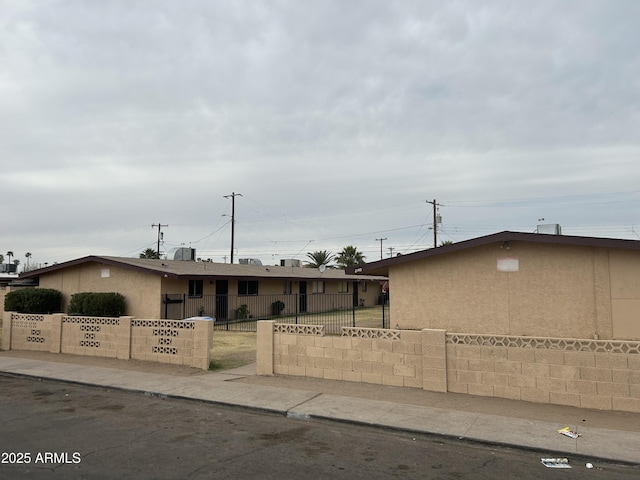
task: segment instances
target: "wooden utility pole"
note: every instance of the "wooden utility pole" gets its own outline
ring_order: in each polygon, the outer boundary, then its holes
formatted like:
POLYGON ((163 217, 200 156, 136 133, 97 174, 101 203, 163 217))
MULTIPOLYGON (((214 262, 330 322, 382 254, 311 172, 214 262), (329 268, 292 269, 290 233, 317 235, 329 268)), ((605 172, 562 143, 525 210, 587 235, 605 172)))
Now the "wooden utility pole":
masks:
POLYGON ((160 224, 152 224, 152 228, 158 227, 157 248, 157 257, 159 260, 160 256, 160 244, 162 235, 161 228, 164 227, 168 227, 168 225, 159 223, 160 224))
POLYGON ((433 205, 433 224, 434 244, 434 248, 438 247, 437 246, 437 206, 440 206, 436 201, 435 199, 432 201, 427 200, 426 203, 429 203, 433 205))
POLYGON ((380 258, 382 261, 383 257, 383 253, 382 242, 386 240, 387 240, 386 236, 385 238, 375 239, 376 241, 380 241, 380 258))
POLYGON ((230 259, 230 263, 233 264, 234 260, 234 236, 235 214, 235 196, 243 196, 232 191, 232 194, 224 196, 224 198, 232 198, 232 204, 231 227, 231 246, 230 259))

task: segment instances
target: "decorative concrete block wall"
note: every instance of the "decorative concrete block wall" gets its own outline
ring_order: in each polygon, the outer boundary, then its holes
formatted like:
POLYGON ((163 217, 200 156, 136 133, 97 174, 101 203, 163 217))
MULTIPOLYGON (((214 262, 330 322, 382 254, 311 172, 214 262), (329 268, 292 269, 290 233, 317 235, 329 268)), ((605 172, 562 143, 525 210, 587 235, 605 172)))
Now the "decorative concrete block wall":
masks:
POLYGON ((294 375, 416 388, 432 391, 459 393, 606 410, 615 410, 640 413, 640 342, 623 341, 461 334, 448 333, 444 330, 427 329, 419 331, 352 328, 343 327, 341 336, 326 336, 324 326, 276 324, 272 321, 260 321, 258 325, 257 374, 262 375, 294 375))
POLYGON ((131 319, 132 340, 131 345, 131 358, 141 360, 192 366, 198 368, 209 369, 210 353, 213 331, 213 321, 201 320, 188 321, 174 320, 155 320, 131 319))
POLYGON ((187 321, 165 320, 144 320, 127 317, 110 318, 96 317, 67 316, 63 314, 45 315, 20 314, 13 312, 5 312, 3 316, 3 333, 2 350, 31 350, 122 359, 134 359, 189 366, 204 369, 209 368, 213 331, 213 321, 201 319, 187 321))
POLYGON ((119 317, 115 318, 70 316, 62 316, 62 326, 60 352, 68 354, 91 356, 97 356, 122 359, 129 359, 129 355, 131 336, 130 331, 131 317, 119 317))
POLYGON ((10 312, 6 312, 3 316, 3 330, 2 349, 7 350, 14 349, 35 351, 60 352, 60 335, 62 315, 18 314, 10 312))
POLYGON ((446 334, 447 391, 476 395, 490 396, 595 409, 640 412, 640 342, 600 340, 458 334, 446 334))
POLYGON ((324 326, 306 325, 276 324, 272 321, 259 321, 258 326, 257 373, 263 375, 277 374, 301 376, 418 388, 423 388, 423 378, 422 331, 400 331, 343 327, 341 336, 325 336, 324 326), (267 354, 272 348, 272 355, 267 354))

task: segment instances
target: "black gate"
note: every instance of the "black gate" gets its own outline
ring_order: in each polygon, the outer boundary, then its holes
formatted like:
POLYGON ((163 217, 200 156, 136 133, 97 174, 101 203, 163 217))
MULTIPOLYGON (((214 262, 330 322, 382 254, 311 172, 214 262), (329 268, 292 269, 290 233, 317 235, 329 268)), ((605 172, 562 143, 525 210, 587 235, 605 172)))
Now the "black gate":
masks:
POLYGON ((165 319, 180 319, 198 316, 207 316, 215 318, 214 328, 219 329, 247 331, 256 331, 257 320, 274 319, 281 323, 325 325, 327 333, 340 333, 342 326, 355 326, 355 308, 352 294, 299 294, 251 295, 231 295, 227 294, 192 296, 181 294, 170 294, 163 296, 165 319))

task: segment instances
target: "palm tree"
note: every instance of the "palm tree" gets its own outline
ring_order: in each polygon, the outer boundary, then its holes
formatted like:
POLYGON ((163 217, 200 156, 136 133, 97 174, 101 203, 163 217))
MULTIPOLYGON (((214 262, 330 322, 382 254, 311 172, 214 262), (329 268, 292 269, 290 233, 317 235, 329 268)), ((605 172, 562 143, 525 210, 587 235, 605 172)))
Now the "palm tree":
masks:
POLYGON ((25 254, 26 260, 26 270, 30 269, 29 268, 29 259, 31 258, 32 254, 30 252, 26 252, 25 254))
POLYGON ((15 254, 11 251, 8 251, 7 254, 8 260, 7 264, 11 264, 11 257, 15 256, 13 255, 15 254))
POLYGON ((323 265, 326 266, 334 260, 334 255, 330 252, 326 250, 321 250, 323 251, 308 252, 307 256, 311 261, 306 264, 307 267, 312 268, 318 268, 323 265))
POLYGON ((364 262, 365 256, 360 252, 358 252, 357 248, 351 245, 344 247, 342 251, 336 256, 335 261, 339 264, 341 268, 346 268, 347 266, 351 266, 360 264, 364 262))
POLYGON ((158 259, 159 257, 158 252, 152 248, 148 248, 144 250, 144 251, 140 253, 139 258, 158 259))

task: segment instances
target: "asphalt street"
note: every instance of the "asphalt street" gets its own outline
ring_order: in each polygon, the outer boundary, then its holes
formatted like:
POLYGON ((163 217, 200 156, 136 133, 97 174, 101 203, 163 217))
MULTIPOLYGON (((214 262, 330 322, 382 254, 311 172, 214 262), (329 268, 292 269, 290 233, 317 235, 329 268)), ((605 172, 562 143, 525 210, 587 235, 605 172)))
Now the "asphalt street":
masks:
POLYGON ((458 442, 438 436, 407 433, 330 421, 287 418, 281 415, 194 401, 174 399, 44 380, 0 376, 0 479, 191 479, 230 478, 291 479, 296 478, 339 479, 368 478, 494 479, 499 478, 547 479, 560 474, 562 478, 635 479, 640 478, 640 468, 612 463, 598 463, 591 469, 585 468, 590 459, 571 456, 572 469, 554 470, 543 466, 540 459, 549 455, 535 451, 494 447, 468 442, 458 442))

